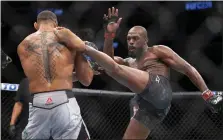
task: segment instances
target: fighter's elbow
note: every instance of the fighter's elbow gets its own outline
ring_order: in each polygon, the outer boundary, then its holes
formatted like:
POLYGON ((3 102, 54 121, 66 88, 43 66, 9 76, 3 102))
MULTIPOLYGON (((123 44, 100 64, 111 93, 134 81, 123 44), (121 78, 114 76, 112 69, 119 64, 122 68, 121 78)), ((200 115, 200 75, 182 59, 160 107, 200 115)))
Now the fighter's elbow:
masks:
POLYGON ((90 85, 92 81, 92 79, 88 78, 89 79, 82 80, 81 83, 85 86, 87 87, 90 86, 90 85))
POLYGON ((90 86, 91 83, 93 79, 93 72, 90 72, 85 78, 81 80, 81 83, 85 86, 90 86))

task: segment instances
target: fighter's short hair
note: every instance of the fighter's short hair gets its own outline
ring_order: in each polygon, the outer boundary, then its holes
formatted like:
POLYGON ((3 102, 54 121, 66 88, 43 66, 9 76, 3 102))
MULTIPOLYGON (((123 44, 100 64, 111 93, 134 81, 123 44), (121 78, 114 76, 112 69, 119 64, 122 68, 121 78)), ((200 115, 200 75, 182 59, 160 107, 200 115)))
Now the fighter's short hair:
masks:
POLYGON ((37 22, 45 21, 50 20, 56 23, 57 24, 58 24, 57 17, 54 13, 48 10, 43 10, 45 11, 40 12, 37 17, 37 22))

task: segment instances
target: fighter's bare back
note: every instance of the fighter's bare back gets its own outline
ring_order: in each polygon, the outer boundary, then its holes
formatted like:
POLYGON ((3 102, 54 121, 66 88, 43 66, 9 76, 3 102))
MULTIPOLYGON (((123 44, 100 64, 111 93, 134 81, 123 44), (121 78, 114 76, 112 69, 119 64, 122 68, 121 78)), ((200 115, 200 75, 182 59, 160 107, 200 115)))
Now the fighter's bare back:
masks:
POLYGON ((43 32, 37 31, 24 39, 18 48, 18 53, 25 73, 28 78, 30 83, 29 88, 31 93, 41 92, 48 91, 66 89, 72 89, 72 73, 74 68, 74 64, 76 53, 75 51, 72 51, 58 41, 53 31, 45 31, 43 32))

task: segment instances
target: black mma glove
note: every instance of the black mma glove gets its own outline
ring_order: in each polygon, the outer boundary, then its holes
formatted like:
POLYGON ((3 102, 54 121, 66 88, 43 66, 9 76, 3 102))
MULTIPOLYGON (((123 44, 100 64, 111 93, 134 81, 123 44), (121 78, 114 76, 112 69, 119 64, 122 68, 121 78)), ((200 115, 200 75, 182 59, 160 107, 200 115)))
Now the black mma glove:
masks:
MULTIPOLYGON (((95 75, 97 75, 101 73, 102 72, 102 68, 90 57, 84 54, 84 56, 90 63, 91 67, 94 71, 95 75)), ((97 46, 93 43, 91 42, 85 41, 85 45, 86 45, 95 49, 98 50, 97 46)))
POLYGON ((110 18, 106 17, 108 18, 104 17, 103 20, 103 25, 105 32, 108 32, 107 27, 108 24, 116 23, 118 21, 119 17, 114 15, 110 15, 112 16, 110 18))
POLYGON ((10 125, 9 128, 9 134, 12 138, 13 137, 16 135, 16 129, 15 125, 10 125))
POLYGON ((210 108, 213 114, 214 113, 219 113, 223 111, 223 96, 221 95, 217 95, 212 92, 213 91, 207 90, 203 92, 202 95, 203 99, 207 102, 207 104, 210 108))
POLYGON ((116 33, 120 25, 122 18, 120 18, 118 13, 118 9, 117 9, 113 7, 111 8, 109 8, 108 11, 107 15, 105 14, 104 13, 103 22, 103 26, 105 31, 104 36, 105 39, 110 39, 108 40, 112 39, 113 41, 114 37, 115 39, 116 33))

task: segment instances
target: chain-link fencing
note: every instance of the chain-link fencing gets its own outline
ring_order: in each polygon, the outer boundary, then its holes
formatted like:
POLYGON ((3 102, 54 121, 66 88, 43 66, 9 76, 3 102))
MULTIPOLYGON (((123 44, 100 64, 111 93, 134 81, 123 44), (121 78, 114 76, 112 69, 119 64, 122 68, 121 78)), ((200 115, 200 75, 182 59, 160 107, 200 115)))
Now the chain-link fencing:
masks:
MULTIPOLYGON (((153 140, 221 140, 223 136, 223 114, 212 114, 201 97, 194 95, 188 96, 174 96, 171 109, 164 121, 154 129, 148 139, 153 140)), ((87 126, 92 139, 121 139, 129 122, 130 116, 129 100, 133 97, 131 96, 114 95, 112 96, 108 95, 104 96, 98 95, 93 95, 86 92, 87 96, 78 94, 76 97, 81 109, 82 115, 87 126)), ((7 130, 8 128, 14 102, 13 98, 16 94, 12 92, 7 92, 3 91, 2 94, 2 139, 6 140, 10 140, 7 130)))

